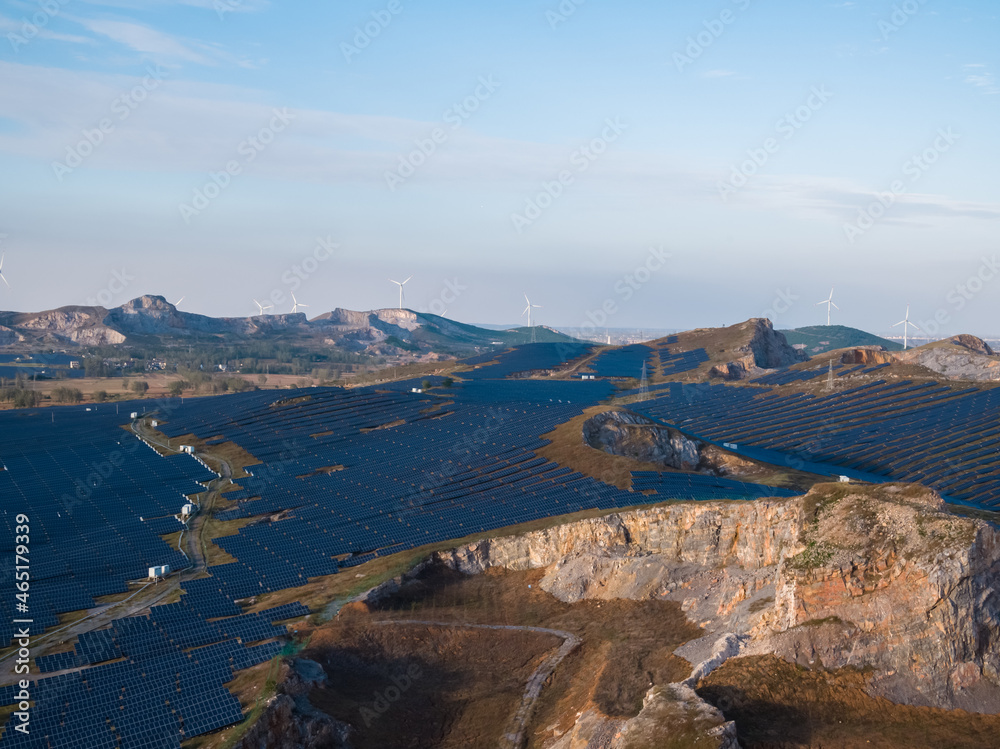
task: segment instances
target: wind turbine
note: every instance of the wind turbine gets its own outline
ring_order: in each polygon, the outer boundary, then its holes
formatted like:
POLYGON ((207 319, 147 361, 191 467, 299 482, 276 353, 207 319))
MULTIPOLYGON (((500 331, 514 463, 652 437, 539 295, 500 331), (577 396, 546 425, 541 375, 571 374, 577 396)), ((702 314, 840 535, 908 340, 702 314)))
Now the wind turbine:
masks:
POLYGON ((834 289, 832 287, 830 294, 827 300, 819 301, 816 306, 827 304, 827 327, 831 324, 830 320, 831 314, 831 307, 839 310, 839 307, 832 301, 834 289))
POLYGON ((909 322, 909 303, 906 309, 906 315, 903 321, 899 322, 890 327, 896 327, 900 325, 904 325, 904 350, 906 350, 908 346, 908 327, 913 327, 918 331, 922 332, 920 328, 913 323, 909 322))
POLYGON ((296 302, 297 300, 292 292, 291 294, 293 301, 293 306, 291 311, 293 314, 297 312, 299 307, 307 307, 310 306, 303 303, 296 302))
POLYGON ((528 325, 531 330, 531 342, 535 342, 535 330, 532 321, 531 310, 534 308, 541 308, 541 305, 532 304, 526 293, 525 292, 525 297, 527 305, 525 309, 522 313, 522 318, 526 313, 528 317, 528 325))
POLYGON ((396 280, 388 279, 393 283, 399 285, 399 309, 402 309, 403 299, 404 296, 403 291, 403 286, 413 277, 411 276, 402 282, 394 281, 396 280))
POLYGON ((258 306, 259 310, 259 316, 264 315, 264 310, 273 308, 273 305, 263 305, 254 298, 254 303, 258 306))
POLYGON ((9 289, 11 287, 4 276, 3 277, 2 270, 3 260, 6 255, 0 255, 0 279, 2 279, 9 289))

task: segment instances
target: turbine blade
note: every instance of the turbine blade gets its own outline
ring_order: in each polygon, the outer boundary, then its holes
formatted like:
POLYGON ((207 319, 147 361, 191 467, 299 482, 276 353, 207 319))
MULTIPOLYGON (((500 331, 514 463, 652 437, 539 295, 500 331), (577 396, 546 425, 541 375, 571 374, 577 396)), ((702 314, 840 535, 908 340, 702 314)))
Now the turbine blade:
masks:
POLYGON ((839 310, 840 309, 836 304, 831 301, 830 304, 835 308, 839 310))
POLYGON ((0 275, 0 279, 2 279, 7 287, 10 288, 9 282, 6 279, 2 274, 1 272, 0 275))
POLYGON ((408 276, 407 279, 401 283, 403 284, 407 283, 412 278, 412 274, 409 278, 408 276))
POLYGON ((907 322, 906 320, 902 321, 901 321, 891 326, 892 327, 896 327, 903 324, 907 322))
POLYGON ((913 323, 909 323, 909 326, 913 327, 914 329, 918 331, 923 332, 917 325, 913 323))

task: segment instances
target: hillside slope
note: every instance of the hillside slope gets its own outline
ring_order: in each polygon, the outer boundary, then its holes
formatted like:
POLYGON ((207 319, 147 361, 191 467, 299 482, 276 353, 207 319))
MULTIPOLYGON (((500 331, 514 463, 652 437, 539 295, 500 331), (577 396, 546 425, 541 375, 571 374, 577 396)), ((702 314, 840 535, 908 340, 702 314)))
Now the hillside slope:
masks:
POLYGON ((851 348, 865 346, 881 346, 890 351, 902 350, 902 346, 898 343, 851 327, 836 325, 828 326, 812 326, 780 331, 791 346, 803 348, 809 355, 813 355, 836 349, 851 348))

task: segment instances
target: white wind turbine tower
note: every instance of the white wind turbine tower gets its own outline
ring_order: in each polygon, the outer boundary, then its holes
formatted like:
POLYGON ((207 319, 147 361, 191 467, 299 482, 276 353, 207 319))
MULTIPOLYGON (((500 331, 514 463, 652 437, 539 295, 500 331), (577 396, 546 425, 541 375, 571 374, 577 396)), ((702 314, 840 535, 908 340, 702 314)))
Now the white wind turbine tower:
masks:
POLYGON ((299 307, 308 307, 309 305, 303 303, 299 303, 295 297, 294 293, 292 291, 291 295, 293 300, 293 306, 291 311, 293 314, 297 312, 299 307))
POLYGON ((411 276, 402 282, 394 281, 396 280, 388 279, 393 283, 399 286, 399 304, 398 308, 402 309, 403 300, 404 296, 403 291, 403 286, 413 277, 411 276))
POLYGON ((531 342, 535 342, 535 329, 532 323, 532 319, 531 310, 534 308, 541 308, 541 305, 532 304, 525 293, 525 297, 527 305, 525 309, 522 313, 522 318, 526 313, 528 317, 528 325, 531 330, 531 342))
POLYGON ((2 268, 3 262, 5 255, 0 255, 0 277, 8 288, 11 288, 7 280, 2 273, 2 268))
POLYGON ((831 325, 831 307, 839 310, 839 307, 832 301, 834 289, 832 287, 830 294, 827 300, 819 301, 816 306, 827 305, 827 326, 831 325))
POLYGON ((918 331, 922 332, 920 328, 913 323, 909 322, 909 303, 906 309, 906 315, 903 321, 896 323, 891 327, 896 327, 900 325, 904 325, 904 350, 906 350, 908 346, 908 327, 912 327, 918 331))
POLYGON ((258 306, 259 310, 259 316, 264 315, 264 311, 268 309, 272 309, 274 305, 263 305, 254 298, 254 303, 258 306))

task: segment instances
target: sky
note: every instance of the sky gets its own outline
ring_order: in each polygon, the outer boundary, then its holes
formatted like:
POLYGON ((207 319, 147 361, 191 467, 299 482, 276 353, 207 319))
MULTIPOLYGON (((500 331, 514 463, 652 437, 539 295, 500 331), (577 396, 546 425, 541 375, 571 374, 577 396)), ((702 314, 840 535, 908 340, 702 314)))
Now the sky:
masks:
POLYGON ((884 333, 906 313, 928 333, 1000 334, 1000 190, 998 9, 995 0, 693 1, 512 0, 496 4, 403 0, 323 4, 251 0, 5 0, 0 5, 0 248, 3 258, 0 310, 36 311, 68 304, 115 306, 143 294, 161 294, 184 310, 217 316, 255 315, 255 298, 285 313, 297 299, 311 316, 336 308, 367 309, 397 305, 398 282, 407 278, 404 306, 472 323, 516 324, 530 297, 534 322, 551 326, 678 329, 724 325, 767 315, 779 329, 826 323, 825 300, 834 288, 832 322, 884 333))

